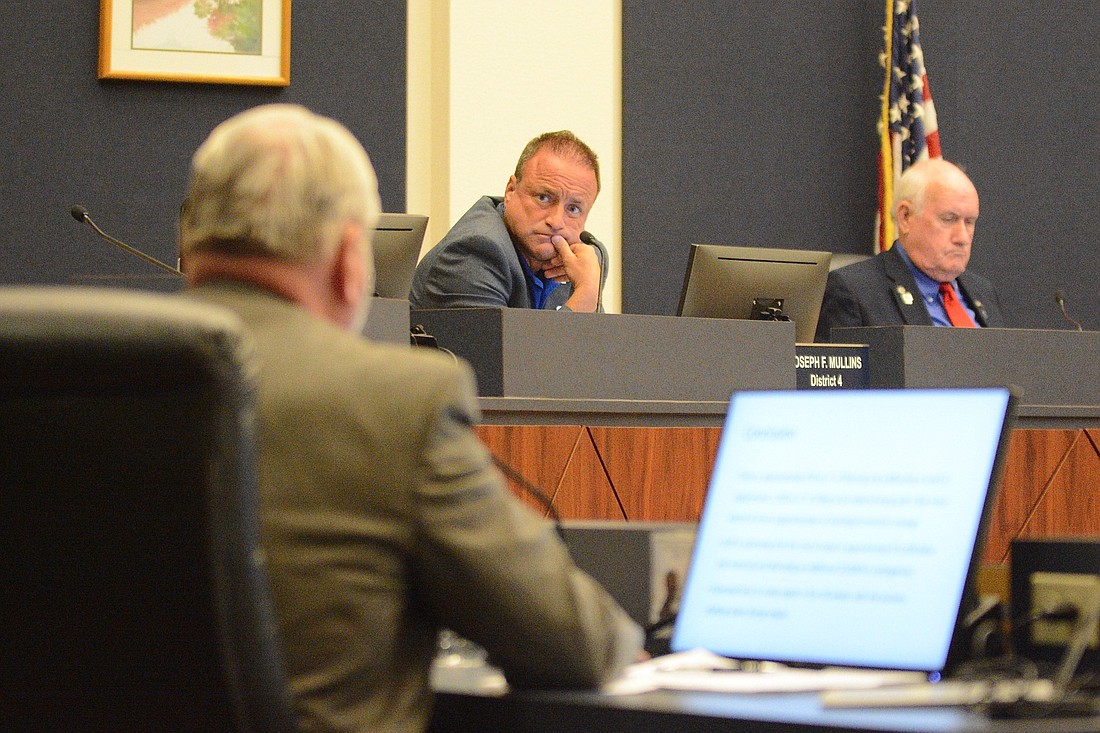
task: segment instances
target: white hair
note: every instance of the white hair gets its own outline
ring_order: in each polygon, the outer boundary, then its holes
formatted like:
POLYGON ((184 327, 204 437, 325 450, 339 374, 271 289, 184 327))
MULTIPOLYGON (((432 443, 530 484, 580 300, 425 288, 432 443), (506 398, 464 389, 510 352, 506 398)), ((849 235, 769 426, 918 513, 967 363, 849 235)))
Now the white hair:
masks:
POLYGON ((363 228, 365 257, 373 265, 369 243, 380 209, 376 177, 367 153, 348 129, 336 121, 317 115, 298 105, 272 104, 249 109, 218 125, 193 156, 187 197, 181 210, 180 247, 182 257, 199 252, 264 256, 301 264, 315 264, 334 254, 344 225, 355 221, 363 228))
POLYGON ((891 212, 896 222, 898 205, 903 201, 907 201, 915 214, 919 214, 923 207, 926 194, 930 183, 937 180, 942 180, 945 176, 960 175, 964 178, 969 179, 964 170, 957 165, 941 158, 929 158, 918 162, 906 169, 899 178, 891 208, 891 212))

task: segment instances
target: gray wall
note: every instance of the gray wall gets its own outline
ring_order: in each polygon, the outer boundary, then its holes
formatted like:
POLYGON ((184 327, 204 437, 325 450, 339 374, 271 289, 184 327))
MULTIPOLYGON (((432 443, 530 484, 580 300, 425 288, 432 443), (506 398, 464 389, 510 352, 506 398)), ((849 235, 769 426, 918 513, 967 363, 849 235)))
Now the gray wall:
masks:
MULTIPOLYGON (((875 127, 880 79, 877 63, 884 10, 879 0, 842 0, 818 4, 783 0, 712 1, 682 5, 653 0, 624 0, 623 312, 671 314, 675 311, 691 241, 869 253, 876 192, 875 127)), ((1088 328, 1100 329, 1100 260, 1091 241, 1098 229, 1100 90, 1100 14, 1092 3, 971 2, 919 0, 921 32, 946 157, 965 166, 980 190, 982 209, 970 267, 994 279, 1015 326, 1066 328, 1053 300, 1054 289, 1064 288, 1070 312, 1088 328)))
MULTIPOLYGON (((868 251, 875 196, 875 125, 881 1, 853 0, 809 4, 787 0, 708 0, 685 5, 652 0, 624 0, 624 311, 636 313, 673 313, 692 240, 854 252, 868 251)), ((279 88, 96 80, 98 2, 68 3, 63 13, 44 0, 0 4, 0 27, 6 29, 0 87, 0 282, 65 282, 75 275, 156 272, 149 265, 109 246, 68 216, 71 204, 85 204, 102 227, 165 262, 175 262, 175 222, 191 151, 217 122, 248 106, 269 101, 296 101, 343 120, 363 141, 378 168, 385 209, 402 211, 405 197, 405 2, 388 1, 294 4, 291 87, 279 88)), ((1017 326, 1064 327, 1051 293, 1064 288, 1071 312, 1089 328, 1100 328, 1100 261, 1090 245, 1098 223, 1100 45, 1100 15, 1091 3, 968 2, 920 0, 922 31, 946 156, 967 166, 983 197, 972 267, 995 279, 1017 326)))
POLYGON ((99 3, 89 0, 63 4, 39 0, 0 3, 0 28, 4 28, 4 67, 0 74, 0 128, 3 132, 0 171, 0 283, 65 283, 74 275, 159 273, 154 267, 103 242, 68 214, 72 204, 82 203, 104 230, 162 261, 176 264, 175 226, 191 153, 218 122, 251 105, 279 101, 300 103, 343 121, 364 143, 378 170, 385 209, 403 212, 405 197, 405 2, 393 0, 362 2, 295 2, 292 23, 291 85, 286 88, 110 80, 96 80, 99 3))

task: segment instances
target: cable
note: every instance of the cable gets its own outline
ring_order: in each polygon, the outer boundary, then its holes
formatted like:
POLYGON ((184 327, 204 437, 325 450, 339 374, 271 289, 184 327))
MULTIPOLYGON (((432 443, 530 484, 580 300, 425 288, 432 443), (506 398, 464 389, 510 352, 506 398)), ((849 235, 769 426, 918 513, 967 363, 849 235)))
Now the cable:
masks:
POLYGON ((564 541, 564 530, 562 526, 561 518, 549 495, 540 487, 531 482, 514 468, 495 455, 491 453, 493 462, 509 480, 517 484, 526 491, 534 496, 541 505, 545 507, 547 513, 554 523, 557 532, 564 541))
POLYGON ((1021 629, 1041 621, 1049 621, 1056 622, 1060 621, 1071 622, 1077 621, 1079 614, 1079 609, 1074 605, 1064 601, 1049 610, 1038 610, 1016 618, 1011 625, 1015 629, 1021 629))

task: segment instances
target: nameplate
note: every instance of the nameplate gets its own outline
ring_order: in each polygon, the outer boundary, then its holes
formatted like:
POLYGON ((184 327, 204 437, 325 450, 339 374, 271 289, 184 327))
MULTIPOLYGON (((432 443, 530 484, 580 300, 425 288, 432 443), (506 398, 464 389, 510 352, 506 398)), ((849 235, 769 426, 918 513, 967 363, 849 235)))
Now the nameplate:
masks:
POLYGON ((798 389, 867 389, 870 385, 869 345, 831 344, 796 344, 796 383, 798 389))

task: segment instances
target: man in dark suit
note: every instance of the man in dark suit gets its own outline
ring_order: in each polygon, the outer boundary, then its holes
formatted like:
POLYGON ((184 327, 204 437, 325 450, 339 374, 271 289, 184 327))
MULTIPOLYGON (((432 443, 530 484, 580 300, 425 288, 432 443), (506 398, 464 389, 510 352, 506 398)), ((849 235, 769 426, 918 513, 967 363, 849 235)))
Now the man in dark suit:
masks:
POLYGON ((345 127, 294 105, 268 105, 244 112, 219 125, 195 154, 180 234, 190 297, 226 307, 240 318, 252 339, 257 381, 262 541, 270 572, 277 619, 301 730, 416 733, 426 728, 432 707, 429 674, 441 626, 481 644, 512 686, 597 686, 638 657, 643 633, 601 587, 574 565, 553 527, 511 495, 472 426, 479 414, 470 367, 437 351, 373 344, 359 337, 374 282, 370 238, 380 208, 374 172, 364 150, 345 127))
POLYGON ((960 168, 942 159, 930 159, 913 164, 900 178, 892 211, 899 235, 892 248, 870 259, 835 270, 829 275, 815 338, 818 342, 830 341, 831 328, 894 325, 917 325, 1002 327, 1006 325, 994 286, 985 278, 967 270, 979 207, 979 196, 971 180, 960 168))
POLYGON ((598 160, 592 149, 568 130, 541 134, 526 145, 501 197, 483 196, 456 222, 444 238, 423 257, 416 271, 410 295, 412 308, 507 307, 591 312, 601 310, 600 296, 607 271, 607 252, 597 240, 588 238, 582 243, 581 234, 600 187, 598 160))

